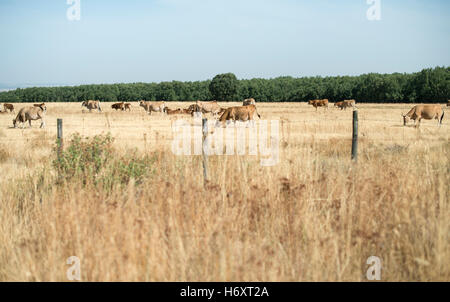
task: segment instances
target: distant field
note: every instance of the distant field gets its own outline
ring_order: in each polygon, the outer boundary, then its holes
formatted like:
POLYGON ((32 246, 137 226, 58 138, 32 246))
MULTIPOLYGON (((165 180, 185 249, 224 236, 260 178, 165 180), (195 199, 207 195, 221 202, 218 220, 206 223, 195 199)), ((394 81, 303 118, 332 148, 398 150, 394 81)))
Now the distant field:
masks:
MULTIPOLYGON (((47 103, 46 129, 39 129, 40 121, 34 121, 32 129, 12 129, 13 114, 0 114, 0 200, 0 281, 66 281, 67 257, 81 257, 82 280, 87 281, 350 281, 366 281, 367 257, 378 256, 383 260, 382 280, 416 281, 449 280, 450 276, 450 186, 450 111, 446 106, 443 124, 439 129, 436 121, 423 120, 419 130, 410 126, 404 127, 401 115, 411 108, 412 104, 357 104, 359 115, 359 160, 357 166, 350 161, 352 126, 352 110, 342 111, 332 107, 318 111, 304 103, 262 103, 257 105, 262 120, 280 120, 280 163, 272 167, 261 167, 256 156, 214 156, 209 159, 211 182, 203 188, 201 156, 175 156, 171 151, 173 136, 171 125, 178 117, 191 121, 189 116, 166 116, 156 112, 149 116, 134 102, 131 112, 115 112, 109 103, 103 103, 104 113, 82 111, 80 103, 47 103), (134 156, 154 155, 153 173, 144 184, 127 183, 107 190, 94 185, 86 187, 82 179, 58 185, 50 163, 55 158, 56 118, 62 118, 66 148, 72 135, 78 133, 84 137, 110 133, 114 139, 113 146, 118 158, 137 150, 134 156)), ((189 103, 167 103, 171 109, 186 108, 189 103)), ((17 111, 27 104, 14 104, 17 111)), ((223 108, 239 104, 223 103, 223 108)))

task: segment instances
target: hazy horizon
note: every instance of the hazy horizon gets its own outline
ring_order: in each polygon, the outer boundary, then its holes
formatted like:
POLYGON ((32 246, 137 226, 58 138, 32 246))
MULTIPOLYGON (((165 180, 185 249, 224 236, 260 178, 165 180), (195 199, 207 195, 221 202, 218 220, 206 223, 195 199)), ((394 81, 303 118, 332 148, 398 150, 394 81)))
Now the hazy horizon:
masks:
POLYGON ((233 72, 240 79, 261 78, 323 76, 355 76, 368 73, 412 73, 427 68, 450 65, 449 46, 450 22, 448 18, 450 3, 442 0, 420 1, 380 1, 381 21, 369 21, 366 14, 371 5, 364 0, 325 1, 263 0, 218 0, 214 1, 198 0, 185 1, 177 0, 134 0, 120 3, 103 0, 91 1, 81 0, 80 21, 68 21, 67 10, 71 7, 66 0, 57 1, 43 0, 39 1, 5 0, 0 2, 0 34, 3 38, 4 47, 0 48, 0 89, 8 89, 45 86, 72 86, 90 84, 179 81, 201 81, 211 79, 218 73, 233 72))

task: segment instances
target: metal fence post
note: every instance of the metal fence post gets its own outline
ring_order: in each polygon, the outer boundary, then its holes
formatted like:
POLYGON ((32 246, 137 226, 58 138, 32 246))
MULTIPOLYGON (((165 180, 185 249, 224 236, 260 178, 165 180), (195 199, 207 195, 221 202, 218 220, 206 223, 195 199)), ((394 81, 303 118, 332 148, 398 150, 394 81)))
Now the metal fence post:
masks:
POLYGON ((357 162, 357 157, 358 139, 358 112, 359 111, 355 110, 353 112, 353 129, 352 144, 351 159, 357 162))
POLYGON ((203 168, 204 184, 205 184, 209 181, 208 164, 208 156, 205 152, 205 142, 208 132, 208 120, 207 118, 203 118, 202 121, 202 128, 203 132, 202 139, 202 156, 203 168))
POLYGON ((61 119, 57 119, 57 147, 58 151, 57 154, 59 160, 63 149, 63 120, 61 119))

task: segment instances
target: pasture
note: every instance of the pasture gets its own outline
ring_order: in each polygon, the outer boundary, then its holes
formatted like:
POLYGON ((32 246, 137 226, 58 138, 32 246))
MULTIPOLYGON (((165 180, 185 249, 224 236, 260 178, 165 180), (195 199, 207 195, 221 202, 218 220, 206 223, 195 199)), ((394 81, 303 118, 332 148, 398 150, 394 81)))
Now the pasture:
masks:
MULTIPOLYGON (((450 111, 446 106, 443 124, 439 129, 436 121, 423 120, 419 129, 404 125, 402 116, 412 108, 413 104, 357 104, 359 115, 359 135, 358 164, 351 163, 352 110, 340 111, 331 104, 328 110, 319 107, 318 111, 304 103, 257 103, 262 120, 280 120, 280 160, 278 165, 267 167, 260 166, 258 155, 210 156, 209 161, 210 182, 204 186, 201 156, 175 156, 170 148, 174 137, 171 126, 177 118, 192 119, 186 115, 166 116, 156 112, 150 116, 134 102, 130 112, 114 111, 109 103, 102 103, 103 113, 82 111, 80 103, 47 103, 46 129, 39 129, 40 121, 34 121, 32 129, 12 129, 13 114, 0 114, 0 247, 0 281, 67 281, 67 257, 74 256, 81 258, 81 281, 366 281, 367 260, 371 255, 382 258, 382 281, 445 281, 450 279, 450 189, 450 111), (76 132, 85 137, 111 133, 111 153, 114 158, 141 159, 147 156, 151 158, 150 173, 138 181, 132 177, 111 182, 107 187, 78 178, 61 181, 51 163, 55 160, 56 118, 62 118, 65 148, 70 147, 70 139, 76 132)), ((190 103, 168 103, 169 109, 186 108, 190 103)), ((223 108, 239 103, 222 103, 223 108)), ((15 104, 17 112, 25 104, 15 104)))

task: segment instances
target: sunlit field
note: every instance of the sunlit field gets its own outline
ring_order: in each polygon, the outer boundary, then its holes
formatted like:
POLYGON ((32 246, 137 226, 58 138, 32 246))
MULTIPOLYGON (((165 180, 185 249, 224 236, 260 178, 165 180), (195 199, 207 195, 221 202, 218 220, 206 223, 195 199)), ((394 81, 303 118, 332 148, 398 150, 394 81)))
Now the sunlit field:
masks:
MULTIPOLYGON (((250 155, 210 156, 208 160, 209 182, 203 180, 202 156, 176 156, 171 149, 174 136, 171 125, 178 119, 193 120, 189 115, 166 116, 160 113, 149 115, 134 102, 131 112, 115 112, 107 102, 102 104, 103 112, 89 112, 78 103, 47 103, 46 129, 39 129, 40 121, 33 121, 31 129, 12 128, 13 113, 0 113, 0 281, 67 281, 67 257, 76 256, 81 260, 81 281, 366 281, 367 259, 375 255, 382 260, 381 281, 450 281, 450 189, 450 112, 447 106, 442 126, 438 128, 437 121, 423 120, 418 130, 411 124, 404 128, 402 117, 413 105, 409 104, 357 104, 359 116, 358 163, 351 162, 352 110, 342 111, 332 107, 315 109, 305 103, 262 103, 257 105, 262 120, 279 120, 279 164, 269 167, 261 166, 259 157, 250 155), (92 171, 89 161, 73 161, 56 164, 56 118, 63 119, 64 146, 67 158, 81 160, 92 158, 99 163, 92 171), (90 149, 70 149, 75 133, 84 138, 90 149)), ((171 109, 187 108, 190 103, 167 103, 171 109)), ((26 104, 16 104, 16 113, 26 104)), ((223 108, 239 103, 222 103, 223 108)))

